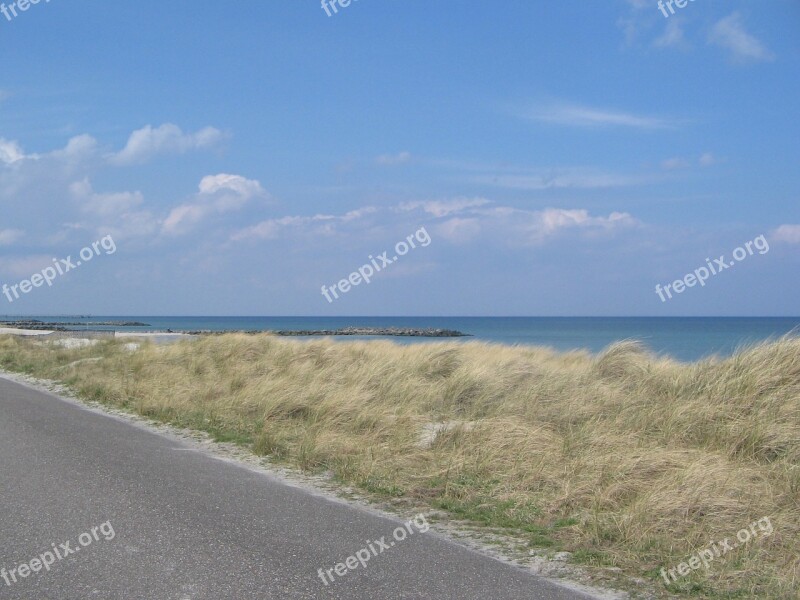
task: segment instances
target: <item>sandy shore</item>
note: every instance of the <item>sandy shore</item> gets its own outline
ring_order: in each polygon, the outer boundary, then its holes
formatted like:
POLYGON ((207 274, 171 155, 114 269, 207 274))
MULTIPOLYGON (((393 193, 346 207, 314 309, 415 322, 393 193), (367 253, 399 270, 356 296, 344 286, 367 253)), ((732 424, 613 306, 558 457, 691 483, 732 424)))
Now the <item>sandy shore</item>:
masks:
MULTIPOLYGON (((183 333, 153 332, 122 332, 116 331, 113 336, 117 338, 187 338, 192 336, 183 333)), ((34 330, 10 328, 0 327, 0 335, 37 336, 49 335, 56 332, 49 330, 34 330)), ((70 331, 66 332, 57 332, 62 336, 68 337, 72 334, 77 338, 81 337, 81 331, 70 331)))
POLYGON ((121 332, 117 331, 115 334, 115 338, 129 338, 133 337, 142 338, 182 338, 195 337, 185 333, 167 332, 121 332))
POLYGON ((33 336, 48 335, 52 333, 52 331, 42 330, 27 330, 12 328, 6 328, 0 327, 0 335, 10 334, 10 335, 33 336))

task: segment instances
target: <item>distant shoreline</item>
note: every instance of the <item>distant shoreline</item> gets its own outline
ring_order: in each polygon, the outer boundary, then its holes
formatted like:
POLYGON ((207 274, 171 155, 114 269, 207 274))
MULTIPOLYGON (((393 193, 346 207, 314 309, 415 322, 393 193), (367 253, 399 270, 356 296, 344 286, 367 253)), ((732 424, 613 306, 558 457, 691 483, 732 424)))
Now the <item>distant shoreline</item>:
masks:
POLYGON ((379 336, 402 337, 428 337, 439 338, 470 337, 472 335, 455 330, 439 328, 368 327, 347 327, 335 329, 303 330, 247 330, 218 332, 209 330, 181 331, 176 332, 172 330, 139 332, 120 332, 113 330, 89 328, 91 327, 151 327, 148 324, 134 321, 110 321, 85 323, 46 322, 37 320, 29 321, 0 321, 0 332, 13 334, 20 331, 20 335, 47 335, 53 333, 87 333, 142 336, 175 335, 218 335, 224 333, 267 334, 283 337, 340 336, 379 336))
MULTIPOLYGON (((89 337, 89 330, 106 330, 91 337, 109 337, 115 329, 118 337, 177 339, 180 332, 186 339, 203 339, 226 332, 253 335, 259 333, 276 336, 276 332, 310 332, 286 335, 297 340, 333 339, 342 342, 358 340, 371 341, 385 340, 400 344, 419 344, 449 342, 480 341, 508 346, 549 347, 561 351, 585 350, 598 354, 613 343, 625 340, 639 340, 655 353, 690 363, 711 356, 731 356, 739 348, 755 343, 800 334, 800 317, 578 317, 368 317, 346 316, 314 317, 163 317, 148 315, 0 315, 0 328, 8 327, 10 323, 35 322, 35 329, 81 331, 71 335, 89 337), (363 331, 340 335, 327 335, 347 328, 415 330, 437 329, 468 333, 469 337, 431 337, 416 335, 393 335, 389 332, 363 331), (121 323, 149 324, 122 327, 121 323), (114 323, 118 325, 98 325, 98 323, 114 323)), ((17 329, 6 332, 20 334, 17 329)))

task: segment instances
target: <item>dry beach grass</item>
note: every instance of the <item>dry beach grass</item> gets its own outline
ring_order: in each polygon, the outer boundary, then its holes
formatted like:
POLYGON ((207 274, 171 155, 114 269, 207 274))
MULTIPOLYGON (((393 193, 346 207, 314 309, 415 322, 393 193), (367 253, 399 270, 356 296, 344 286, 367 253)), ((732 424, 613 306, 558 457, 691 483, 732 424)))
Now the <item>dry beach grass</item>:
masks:
POLYGON ((0 367, 65 382, 84 397, 183 426, 210 431, 219 438, 249 444, 256 451, 309 470, 330 470, 341 480, 377 494, 409 498, 482 524, 524 532, 532 547, 571 551, 575 561, 617 569, 632 576, 647 578, 664 590, 659 572, 764 517, 769 517, 775 532, 757 538, 671 585, 668 592, 696 597, 797 598, 800 581, 800 339, 790 338, 742 350, 733 357, 686 364, 652 356, 633 342, 618 343, 599 355, 477 343, 437 343, 405 346, 386 342, 294 341, 269 336, 228 334, 161 346, 145 343, 136 351, 118 341, 103 341, 93 346, 71 349, 36 340, 0 336, 0 367))

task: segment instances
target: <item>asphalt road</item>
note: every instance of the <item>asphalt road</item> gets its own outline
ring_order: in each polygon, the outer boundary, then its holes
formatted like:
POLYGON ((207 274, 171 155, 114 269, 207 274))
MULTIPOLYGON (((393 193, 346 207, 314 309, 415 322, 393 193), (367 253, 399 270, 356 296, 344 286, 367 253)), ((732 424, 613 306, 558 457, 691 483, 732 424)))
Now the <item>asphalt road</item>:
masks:
POLYGON ((505 600, 512 599, 571 600, 589 597, 554 585, 527 572, 462 547, 424 529, 422 521, 404 528, 412 532, 402 542, 396 528, 403 523, 323 496, 197 450, 194 446, 0 378, 0 599, 49 600, 212 600, 341 598, 346 600, 399 599, 505 600), (344 564, 336 574, 335 566, 364 548, 368 557, 365 568, 359 563, 352 571, 344 564), (318 569, 332 569, 326 585, 319 576, 318 569))

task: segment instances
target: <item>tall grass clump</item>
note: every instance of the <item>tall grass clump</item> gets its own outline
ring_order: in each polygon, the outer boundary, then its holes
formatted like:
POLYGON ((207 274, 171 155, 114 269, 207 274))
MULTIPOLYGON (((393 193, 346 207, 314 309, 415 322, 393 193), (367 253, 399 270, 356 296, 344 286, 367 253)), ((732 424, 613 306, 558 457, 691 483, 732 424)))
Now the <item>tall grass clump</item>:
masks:
POLYGON ((615 567, 630 575, 648 578, 665 593, 698 597, 797 598, 800 571, 800 339, 791 337, 747 348, 726 359, 710 358, 690 365, 655 356, 633 340, 614 344, 598 355, 476 343, 437 343, 406 346, 383 341, 349 342, 287 340, 265 335, 227 334, 163 346, 146 344, 133 353, 116 341, 70 351, 41 341, 0 337, 0 367, 62 381, 86 397, 250 446, 256 452, 310 471, 331 471, 342 481, 385 497, 395 497, 445 510, 457 517, 527 535, 531 547, 571 551, 574 559, 600 568, 615 567), (674 567, 713 541, 724 539, 765 516, 772 521, 773 535, 759 537, 664 589, 659 570, 674 567))

